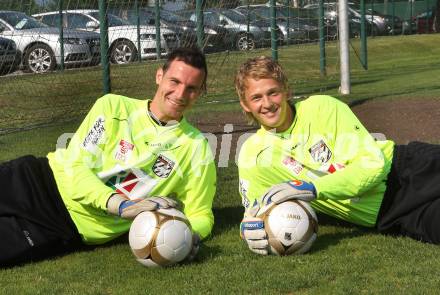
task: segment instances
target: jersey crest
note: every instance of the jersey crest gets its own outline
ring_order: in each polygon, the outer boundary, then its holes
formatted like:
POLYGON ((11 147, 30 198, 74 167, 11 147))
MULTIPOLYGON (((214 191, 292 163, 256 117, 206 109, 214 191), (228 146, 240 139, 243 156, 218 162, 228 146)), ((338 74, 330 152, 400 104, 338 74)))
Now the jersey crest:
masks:
POLYGON ((170 174, 175 164, 173 161, 164 156, 160 154, 156 160, 152 167, 153 172, 159 177, 163 178, 167 178, 170 174))
POLYGON ((309 150, 310 153, 313 160, 321 164, 325 164, 326 163, 331 159, 332 153, 330 149, 325 143, 322 139, 321 140, 312 146, 309 150))

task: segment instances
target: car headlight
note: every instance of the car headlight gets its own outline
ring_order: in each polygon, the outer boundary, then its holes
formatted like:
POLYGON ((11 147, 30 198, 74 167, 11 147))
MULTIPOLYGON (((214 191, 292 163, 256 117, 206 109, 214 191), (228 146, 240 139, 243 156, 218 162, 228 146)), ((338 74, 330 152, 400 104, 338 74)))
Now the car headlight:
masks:
POLYGON ((209 28, 204 28, 204 33, 206 34, 215 35, 218 33, 214 30, 209 28))
POLYGON ((140 39, 143 40, 152 40, 150 41, 156 40, 156 34, 154 34, 142 33, 144 34, 140 34, 140 39))
POLYGON ((79 45, 86 44, 85 40, 78 38, 65 38, 63 39, 64 43, 64 44, 79 45))

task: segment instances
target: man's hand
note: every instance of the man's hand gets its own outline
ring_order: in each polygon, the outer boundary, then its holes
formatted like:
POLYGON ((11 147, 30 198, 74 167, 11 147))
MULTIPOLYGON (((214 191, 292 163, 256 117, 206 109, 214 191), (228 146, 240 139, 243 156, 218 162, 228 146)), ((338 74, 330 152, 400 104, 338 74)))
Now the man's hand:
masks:
POLYGON ((158 196, 154 197, 147 198, 139 201, 135 201, 129 200, 124 196, 120 194, 113 194, 109 199, 107 203, 107 209, 109 213, 128 219, 133 219, 140 213, 144 211, 152 211, 163 208, 173 208, 177 207, 177 202, 171 198, 158 196))
POLYGON ((190 262, 192 262, 195 258, 200 248, 201 241, 200 237, 197 233, 193 233, 192 240, 192 248, 190 252, 186 258, 185 257, 185 261, 190 262))
POLYGON ((261 215, 274 205, 284 202, 288 200, 300 200, 310 202, 316 198, 316 190, 313 184, 311 183, 298 180, 294 180, 286 182, 272 186, 265 195, 261 198, 261 208, 258 212, 258 215, 261 215))
POLYGON ((240 225, 240 234, 241 238, 245 240, 250 250, 255 253, 263 255, 267 255, 269 246, 266 232, 264 228, 264 221, 260 218, 255 216, 258 214, 260 208, 259 204, 256 200, 252 207, 248 208, 245 213, 244 217, 240 225))

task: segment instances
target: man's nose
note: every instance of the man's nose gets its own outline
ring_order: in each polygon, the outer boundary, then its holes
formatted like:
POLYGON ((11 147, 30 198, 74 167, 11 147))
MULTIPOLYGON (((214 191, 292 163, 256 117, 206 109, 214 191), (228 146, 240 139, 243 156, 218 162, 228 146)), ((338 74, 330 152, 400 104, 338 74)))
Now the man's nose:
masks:
POLYGON ((176 96, 179 98, 185 98, 186 96, 187 89, 186 89, 185 85, 181 84, 177 86, 175 90, 176 96))
POLYGON ((270 98, 268 97, 270 96, 264 95, 263 98, 263 107, 268 108, 270 108, 272 106, 272 102, 270 98))

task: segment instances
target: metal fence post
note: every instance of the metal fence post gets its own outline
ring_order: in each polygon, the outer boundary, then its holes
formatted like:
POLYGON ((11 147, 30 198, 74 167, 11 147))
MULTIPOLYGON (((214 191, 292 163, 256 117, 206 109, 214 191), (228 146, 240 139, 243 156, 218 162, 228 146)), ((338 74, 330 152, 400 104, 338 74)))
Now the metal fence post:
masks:
POLYGON ((155 33, 156 39, 156 44, 157 60, 161 59, 161 42, 160 23, 160 4, 159 0, 155 0, 155 21, 156 35, 155 33))
POLYGON ((430 5, 430 1, 428 0, 426 0, 426 21, 427 19, 425 26, 426 24, 426 33, 429 33, 430 32, 429 17, 430 5))
POLYGON ((319 7, 318 5, 319 13, 319 36, 320 56, 320 72, 321 76, 326 76, 326 59, 325 44, 324 23, 324 5, 323 0, 319 0, 319 7))
POLYGON ((290 0, 285 0, 285 4, 287 11, 287 16, 286 31, 287 45, 290 45, 290 21, 291 17, 290 12, 290 0))
POLYGON ((60 68, 62 72, 64 69, 64 45, 63 26, 63 11, 62 13, 63 7, 63 0, 59 0, 59 34, 60 52, 60 56, 61 54, 60 61, 60 68))
POLYGON ((350 94, 350 71, 349 48, 349 39, 348 16, 348 5, 347 0, 340 0, 338 6, 339 28, 339 34, 340 56, 340 78, 341 80, 340 93, 344 95, 350 94))
POLYGON ((201 49, 203 52, 204 38, 204 19, 202 3, 203 0, 196 0, 196 12, 197 32, 197 44, 200 50, 201 49))
POLYGON ((361 14, 361 37, 360 35, 361 41, 361 63, 364 69, 366 70, 368 69, 367 52, 367 39, 365 27, 365 0, 361 0, 360 4, 361 14))
POLYGON ((138 0, 135 0, 135 8, 136 18, 137 36, 137 43, 138 51, 137 49, 138 57, 138 61, 140 64, 141 60, 141 50, 140 33, 140 16, 139 5, 138 0))
POLYGON ((271 35, 271 44, 272 58, 273 60, 278 61, 278 46, 277 42, 276 17, 276 1, 274 0, 270 0, 270 15, 271 35))
POLYGON ((107 11, 107 0, 99 0, 99 6, 100 28, 100 33, 101 55, 102 74, 103 82, 103 88, 104 94, 110 93, 111 91, 110 66, 109 63, 109 57, 108 53, 109 49, 108 30, 107 11))

